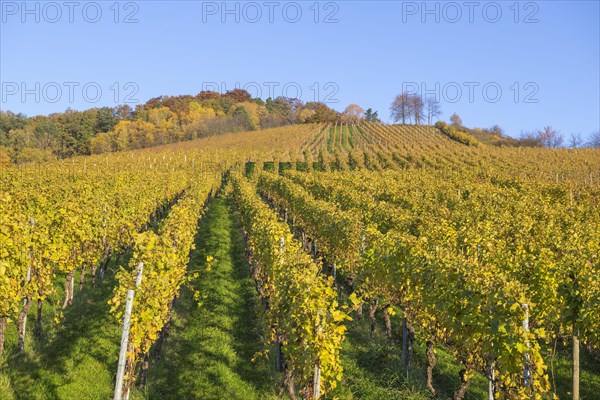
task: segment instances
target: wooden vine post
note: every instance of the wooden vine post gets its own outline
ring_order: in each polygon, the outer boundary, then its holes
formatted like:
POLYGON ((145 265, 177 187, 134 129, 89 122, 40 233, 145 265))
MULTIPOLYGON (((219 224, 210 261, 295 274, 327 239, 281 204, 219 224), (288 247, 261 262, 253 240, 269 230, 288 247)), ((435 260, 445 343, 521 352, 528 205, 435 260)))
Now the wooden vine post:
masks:
POLYGON ((577 328, 575 324, 573 324, 572 354, 572 400, 580 400, 579 375, 580 362, 579 349, 580 345, 579 340, 579 333, 577 328))
MULTIPOLYGON (((124 397, 123 395, 124 376, 127 362, 127 351, 129 343, 129 336, 130 324, 133 302, 135 294, 135 290, 130 288, 127 292, 127 297, 125 311, 123 321, 123 328, 121 342, 118 365, 114 395, 114 400, 126 400, 130 397, 128 389, 124 397)), ((136 289, 141 283, 144 263, 139 262, 135 285, 136 289)))
MULTIPOLYGON (((24 347, 26 331, 27 316, 32 305, 32 300, 26 294, 23 301, 23 308, 19 314, 17 322, 18 338, 18 352, 24 352, 24 347)), ((28 286, 31 281, 32 268, 34 264, 34 249, 32 244, 29 249, 29 263, 24 282, 24 287, 28 286)), ((30 225, 32 231, 35 224, 34 218, 30 218, 30 225)))
MULTIPOLYGON (((321 389, 320 391, 321 383, 321 371, 320 362, 318 358, 314 366, 313 392, 313 399, 317 400, 321 398, 321 389)), ((320 337, 322 333, 322 327, 320 322, 317 328, 317 337, 320 337)), ((319 309, 320 313, 325 311, 323 309, 319 309)))
MULTIPOLYGON (((276 339, 275 337, 277 351, 276 356, 276 368, 278 372, 284 372, 285 368, 285 363, 282 348, 282 339, 279 331, 277 328, 276 333, 276 339)), ((282 266, 284 263, 284 252, 285 240, 282 236, 280 239, 280 262, 282 266)))
POLYGON ((495 373, 494 371, 495 367, 495 363, 493 357, 490 357, 489 365, 488 370, 488 400, 494 400, 495 386, 495 373))
MULTIPOLYGON (((524 356, 524 368, 523 383, 524 387, 531 387, 531 381, 530 356, 527 351, 524 356)), ((522 307, 525 313, 525 316, 523 322, 523 328, 526 333, 530 332, 529 331, 529 308, 528 304, 523 304, 522 307)), ((526 346, 529 347, 529 341, 526 346)))

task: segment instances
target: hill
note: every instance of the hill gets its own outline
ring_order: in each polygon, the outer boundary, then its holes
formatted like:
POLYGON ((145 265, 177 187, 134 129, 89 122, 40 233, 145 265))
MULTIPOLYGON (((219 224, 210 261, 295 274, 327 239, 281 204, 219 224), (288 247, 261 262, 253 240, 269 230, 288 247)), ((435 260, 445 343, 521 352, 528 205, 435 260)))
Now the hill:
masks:
POLYGON ((598 312, 599 282, 600 150, 493 147, 461 130, 443 126, 331 123, 302 124, 216 135, 149 148, 1 167, 0 294, 0 396, 7 399, 54 398, 107 398, 113 394, 117 369, 133 398, 245 398, 415 398, 484 398, 489 390, 499 398, 567 397, 572 390, 571 359, 583 397, 592 398, 600 389, 598 312), (119 353, 124 315, 131 315, 126 351, 119 353), (136 292, 130 313, 125 312, 130 291, 136 292))

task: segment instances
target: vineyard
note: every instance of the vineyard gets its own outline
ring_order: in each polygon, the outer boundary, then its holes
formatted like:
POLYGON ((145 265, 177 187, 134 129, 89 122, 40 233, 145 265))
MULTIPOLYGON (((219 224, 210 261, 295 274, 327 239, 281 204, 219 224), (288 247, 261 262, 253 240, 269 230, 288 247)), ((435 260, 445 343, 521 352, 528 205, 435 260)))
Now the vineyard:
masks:
POLYGON ((290 398, 295 399, 597 399, 600 392, 600 150, 493 147, 461 132, 429 126, 362 124, 308 124, 221 135, 147 149, 74 158, 44 163, 1 167, 0 236, 0 399, 290 398))

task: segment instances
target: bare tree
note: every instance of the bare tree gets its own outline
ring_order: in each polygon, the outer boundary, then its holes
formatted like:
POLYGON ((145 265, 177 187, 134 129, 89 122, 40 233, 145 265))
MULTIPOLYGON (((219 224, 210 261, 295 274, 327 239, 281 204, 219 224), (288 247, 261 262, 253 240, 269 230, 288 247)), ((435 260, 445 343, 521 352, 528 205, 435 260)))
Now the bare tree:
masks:
POLYGON ((569 147, 574 148, 578 148, 582 146, 584 142, 583 141, 581 133, 572 133, 570 134, 569 143, 569 147))
POLYGON ((435 97, 427 97, 425 101, 427 120, 428 125, 432 125, 433 119, 439 117, 441 114, 441 107, 439 101, 437 101, 435 97))
POLYGON ((519 144, 520 146, 529 147, 542 147, 543 145, 537 133, 533 132, 521 132, 521 134, 519 140, 519 144))
POLYGON ((563 135, 558 130, 554 130, 551 126, 546 126, 542 130, 537 132, 537 135, 544 147, 551 148, 556 148, 560 147, 563 143, 564 139, 563 135))
POLYGON ((593 132, 588 143, 588 146, 591 147, 596 148, 600 148, 600 130, 593 132))
POLYGON ((499 136, 499 137, 503 136, 504 133, 502 128, 499 125, 495 124, 489 129, 488 130, 489 133, 493 135, 499 136))
POLYGON ((417 94, 412 94, 408 96, 409 104, 409 113, 413 116, 415 120, 415 124, 418 125, 423 121, 424 117, 423 113, 424 103, 421 97, 417 94))
POLYGON ((406 125, 406 121, 410 116, 409 95, 405 92, 397 96, 390 107, 391 117, 395 123, 401 122, 406 125))
POLYGON ((455 113, 453 113, 450 117, 450 121, 452 126, 459 128, 463 126, 463 123, 461 118, 455 113))
POLYGON ((351 104, 346 107, 345 111, 341 114, 341 120, 342 122, 354 124, 364 119, 364 113, 365 113, 363 108, 356 104, 351 104))

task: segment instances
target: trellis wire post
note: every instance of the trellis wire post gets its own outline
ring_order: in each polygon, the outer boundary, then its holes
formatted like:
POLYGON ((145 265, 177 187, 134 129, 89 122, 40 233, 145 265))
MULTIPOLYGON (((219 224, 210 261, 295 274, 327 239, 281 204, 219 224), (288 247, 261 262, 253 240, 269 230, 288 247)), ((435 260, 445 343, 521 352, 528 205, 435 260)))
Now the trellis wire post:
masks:
MULTIPOLYGON (((123 391, 124 377, 127 360, 127 351, 129 339, 130 322, 135 291, 133 288, 127 291, 127 297, 124 317, 123 322, 123 327, 119 357, 114 396, 114 400, 120 400, 124 399, 127 400, 129 396, 129 390, 123 397, 123 391)), ((144 263, 139 262, 135 285, 136 289, 141 283, 144 263)))
MULTIPOLYGON (((529 387, 531 384, 530 356, 527 351, 524 356, 524 363, 525 365, 524 370, 523 383, 525 387, 529 387)), ((525 316, 523 322, 523 328, 526 333, 530 332, 529 331, 529 308, 528 304, 523 304, 522 307, 525 312, 525 316)), ((527 340, 527 346, 529 349, 529 343, 527 340)))

